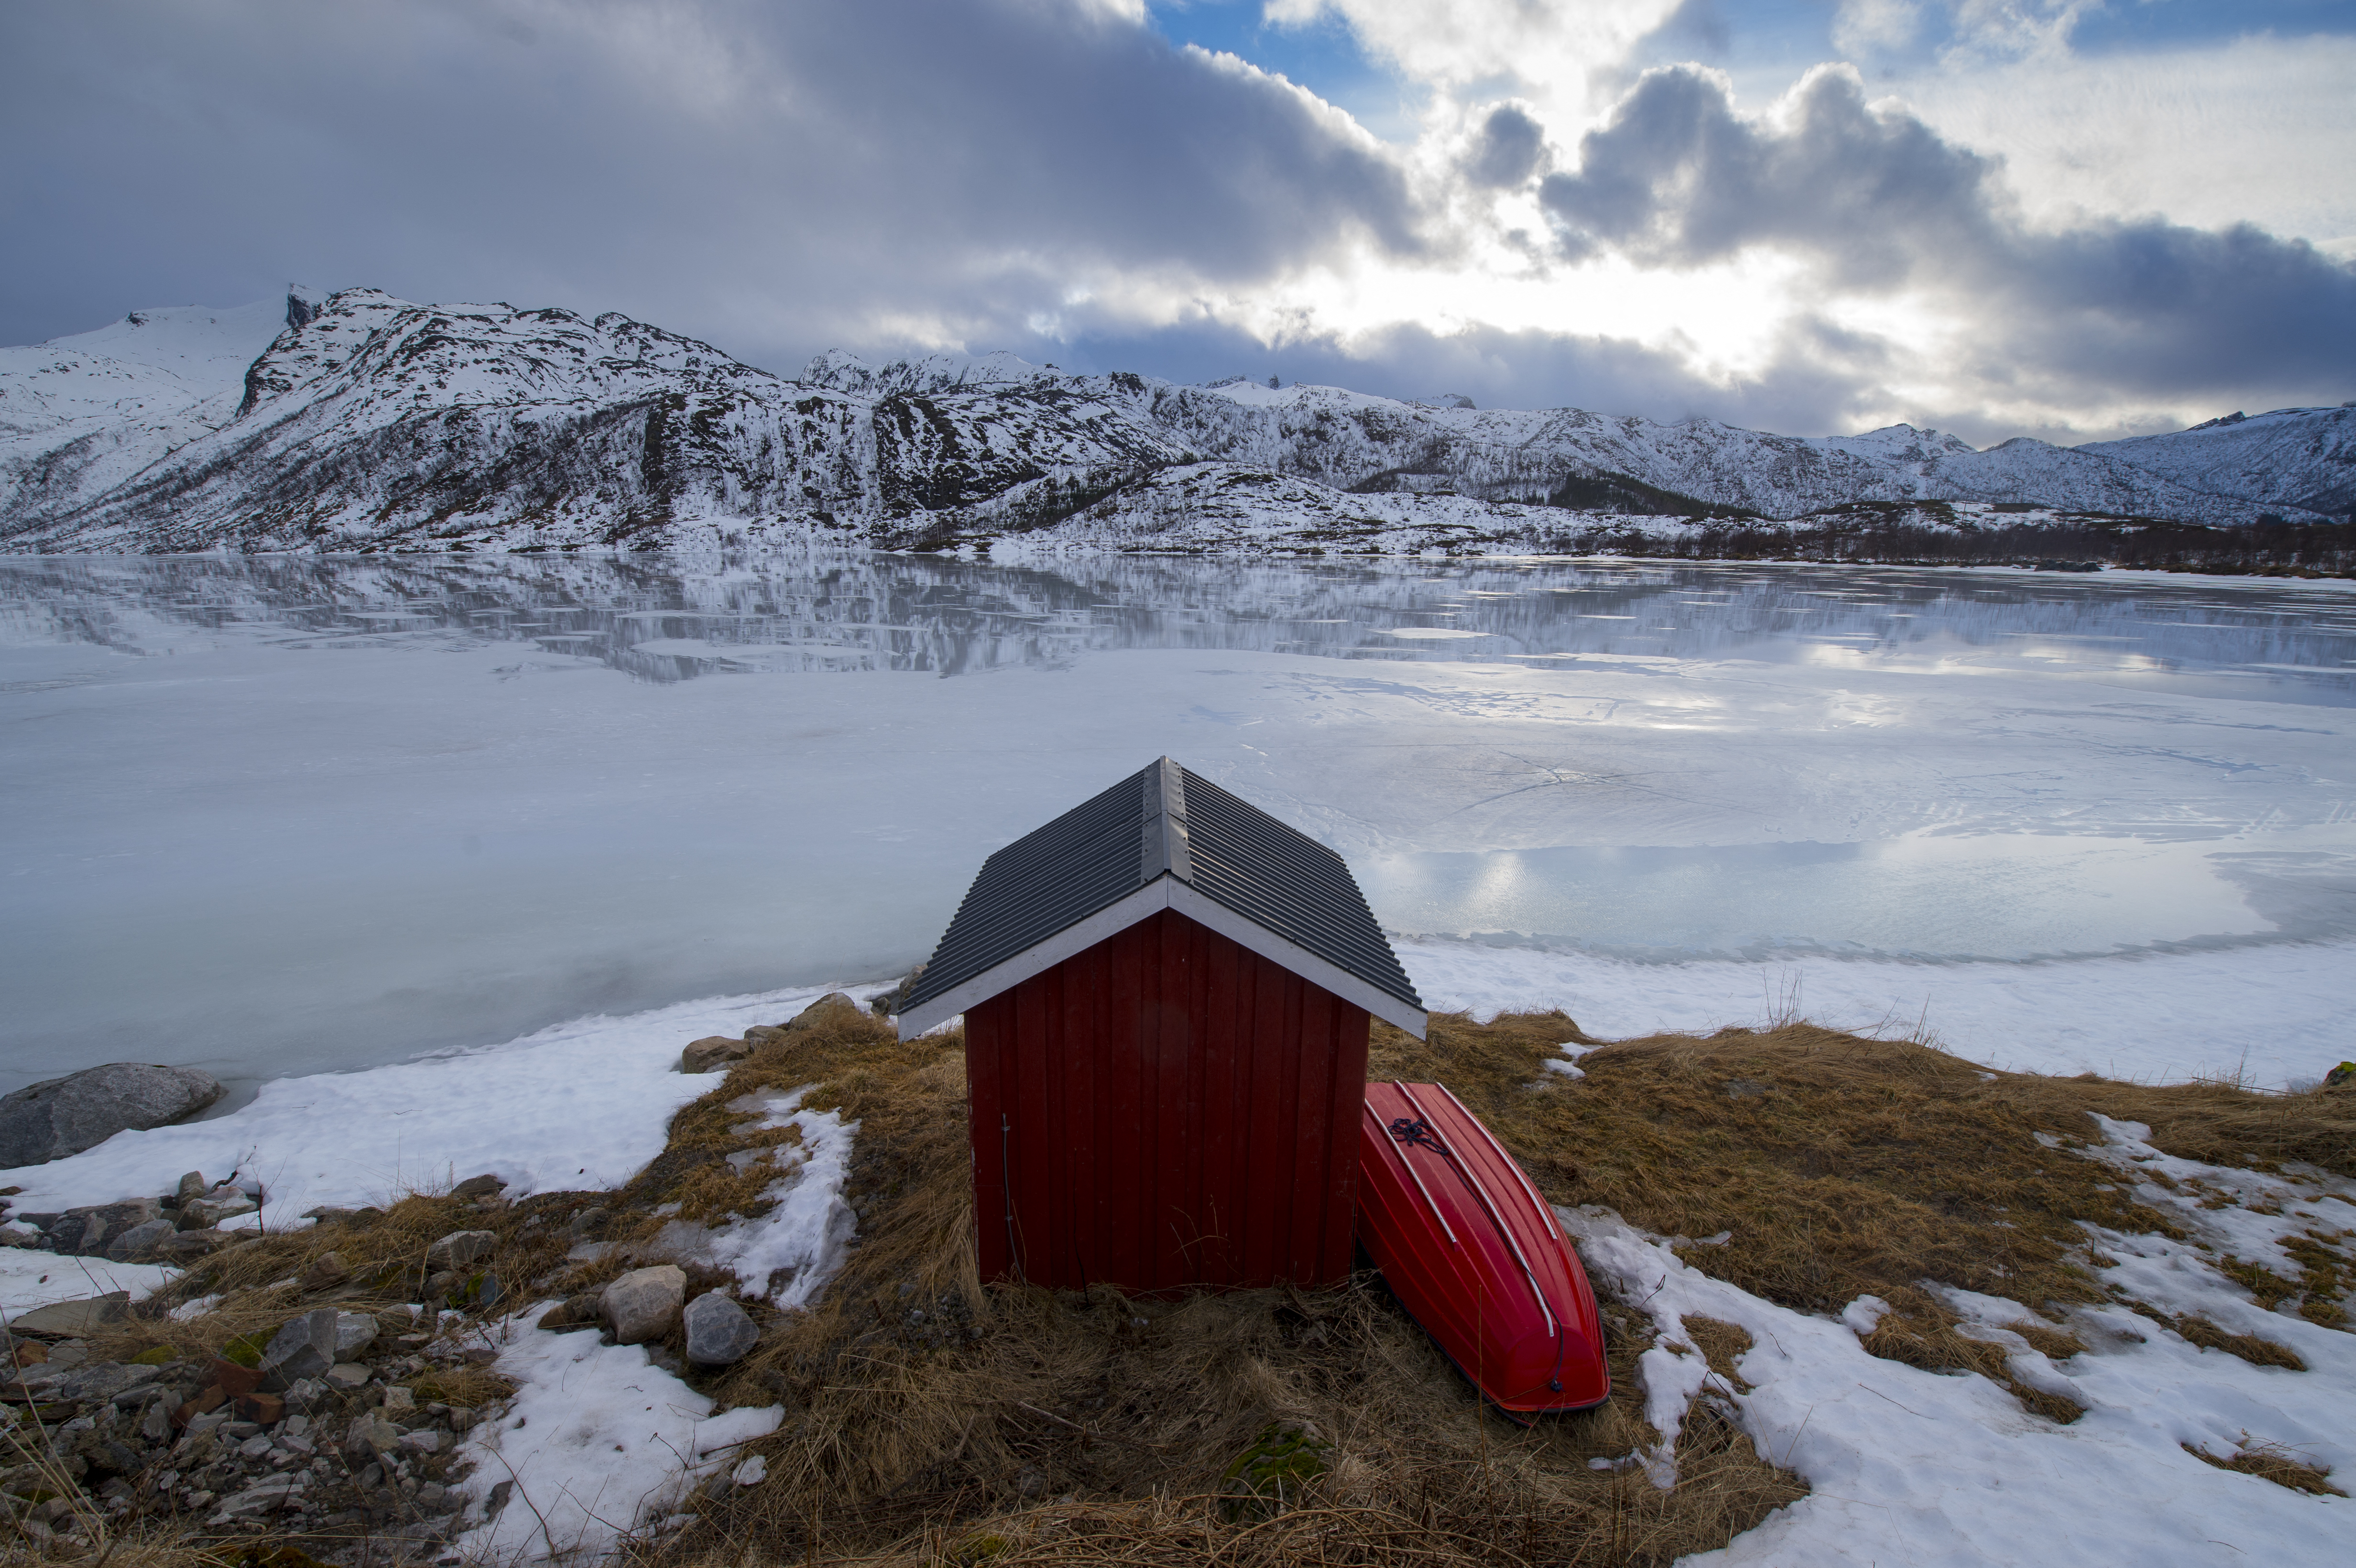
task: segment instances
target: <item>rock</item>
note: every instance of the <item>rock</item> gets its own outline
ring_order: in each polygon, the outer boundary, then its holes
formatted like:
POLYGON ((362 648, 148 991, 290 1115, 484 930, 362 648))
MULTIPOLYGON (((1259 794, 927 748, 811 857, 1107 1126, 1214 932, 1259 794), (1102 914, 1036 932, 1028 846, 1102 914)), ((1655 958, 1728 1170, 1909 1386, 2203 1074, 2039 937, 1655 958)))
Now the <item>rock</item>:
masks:
POLYGON ((721 1036, 701 1038, 690 1043, 682 1052, 680 1070, 683 1073, 703 1073, 722 1068, 748 1055, 752 1048, 744 1040, 721 1036))
POLYGON ((830 1021, 839 1022, 855 1021, 865 1016, 856 1001, 846 993, 834 992, 826 994, 805 1008, 785 1026, 789 1030, 798 1030, 830 1021))
POLYGON ((89 1211, 75 1211, 49 1217, 41 1225, 45 1245, 50 1250, 64 1255, 74 1255, 79 1253, 82 1236, 89 1224, 89 1211))
POLYGON ((453 1232, 434 1242, 427 1250, 425 1261, 429 1271, 463 1271, 496 1249, 498 1239, 495 1232, 486 1230, 453 1232))
POLYGON ((224 1191, 216 1188, 215 1194, 184 1202, 178 1211, 177 1226, 184 1231, 216 1228, 224 1220, 256 1212, 260 1206, 252 1198, 233 1189, 224 1191))
POLYGON ((2356 1061, 2343 1061, 2327 1072, 2324 1082, 2326 1088, 2356 1087, 2356 1061))
POLYGON ((209 1189, 209 1185, 200 1171, 188 1171, 179 1179, 175 1194, 177 1200, 183 1203, 203 1196, 209 1189))
POLYGON ((757 1051, 786 1038, 787 1031, 783 1026, 755 1026, 745 1030, 744 1037, 744 1042, 751 1050, 757 1051))
POLYGON ((365 1313, 339 1312, 330 1307, 312 1310, 287 1321, 262 1353, 262 1370, 287 1383, 327 1376, 340 1363, 352 1361, 378 1336, 377 1319, 365 1313))
POLYGON ((469 1179, 457 1184, 452 1190, 452 1195, 463 1199, 472 1200, 497 1195, 505 1189, 507 1183, 495 1176, 486 1173, 469 1179))
POLYGON ((240 1238, 234 1233, 213 1229, 182 1231, 155 1245, 155 1261, 184 1265, 209 1255, 240 1238))
POLYGON ((408 1452, 429 1456, 439 1452, 442 1446, 444 1435, 440 1431, 430 1428, 403 1433, 399 1439, 399 1447, 408 1452))
POLYGON ((577 1212, 568 1223, 568 1234, 576 1239, 594 1238, 600 1233, 610 1217, 608 1210, 602 1206, 594 1206, 577 1212))
POLYGON ((105 1255, 115 1262, 142 1261, 150 1250, 170 1240, 177 1233, 173 1221, 160 1216, 133 1226, 117 1235, 106 1244, 105 1255))
POLYGON ((679 1321, 684 1300, 686 1281, 684 1272, 676 1265, 665 1264, 630 1271, 608 1284, 602 1294, 602 1307, 620 1344, 638 1344, 663 1337, 679 1321))
POLYGON ((338 1252, 330 1251, 315 1257, 298 1277, 298 1282, 307 1290, 327 1289, 342 1284, 348 1278, 349 1269, 338 1252))
POLYGON ((337 1313, 332 1308, 318 1308, 286 1321, 262 1352, 262 1367, 286 1381, 322 1376, 337 1362, 335 1349, 337 1313))
POLYGON ((372 1375, 370 1369, 362 1364, 350 1363, 337 1365, 325 1375, 324 1382, 332 1391, 343 1393, 352 1392, 366 1386, 372 1375))
POLYGON ((380 1331, 380 1324, 372 1315, 359 1312, 339 1311, 336 1315, 335 1359, 339 1363, 355 1362, 376 1339, 380 1331))
POLYGON ((397 1422, 414 1416, 418 1408, 412 1389, 401 1385, 391 1385, 384 1390, 380 1409, 386 1419, 397 1422))
POLYGON ((604 1320, 602 1298, 595 1293, 585 1293, 570 1297, 552 1307, 538 1320, 538 1328, 553 1332, 568 1332, 602 1327, 604 1320))
POLYGON ((688 1360, 705 1367, 731 1365, 750 1352, 759 1341, 759 1329, 743 1307, 723 1291, 712 1290, 699 1296, 683 1309, 688 1360))
POLYGON ((104 1326, 120 1320, 127 1314, 129 1298, 127 1290, 99 1296, 53 1303, 16 1317, 9 1325, 12 1332, 60 1339, 87 1337, 104 1326))
POLYGON ((154 1064, 112 1063, 33 1084, 0 1098, 0 1168, 35 1165, 80 1153, 124 1130, 144 1130, 177 1122, 209 1105, 225 1093, 221 1083, 198 1070, 154 1064))
POLYGON ((217 1511, 208 1522, 217 1526, 277 1510, 295 1499, 307 1483, 307 1474, 297 1472, 271 1477, 251 1488, 222 1499, 217 1511))
POLYGON ((347 1429, 342 1445, 344 1452, 356 1461, 371 1456, 380 1459, 387 1458, 397 1451, 402 1435, 398 1429, 373 1412, 362 1412, 353 1417, 347 1429))

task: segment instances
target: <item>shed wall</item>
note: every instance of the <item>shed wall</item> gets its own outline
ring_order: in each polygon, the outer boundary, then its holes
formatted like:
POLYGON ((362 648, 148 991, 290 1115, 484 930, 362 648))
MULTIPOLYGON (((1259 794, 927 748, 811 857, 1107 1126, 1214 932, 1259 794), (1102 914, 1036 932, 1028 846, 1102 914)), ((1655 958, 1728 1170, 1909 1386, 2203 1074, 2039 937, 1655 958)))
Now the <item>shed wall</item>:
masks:
POLYGON ((1368 1013, 1173 911, 1162 912, 969 1010, 965 1018, 981 1276, 1076 1289, 1101 1282, 1135 1293, 1341 1281, 1352 1263, 1358 1127, 1365 1090, 1368 1013))

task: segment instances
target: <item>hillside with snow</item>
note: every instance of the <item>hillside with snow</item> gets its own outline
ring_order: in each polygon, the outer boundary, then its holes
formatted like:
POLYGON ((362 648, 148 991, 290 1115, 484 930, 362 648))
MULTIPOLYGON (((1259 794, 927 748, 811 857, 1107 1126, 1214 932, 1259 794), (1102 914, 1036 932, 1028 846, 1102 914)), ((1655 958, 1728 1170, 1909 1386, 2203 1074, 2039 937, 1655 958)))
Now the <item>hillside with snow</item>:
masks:
POLYGON ((2137 518, 2231 530, 2271 517, 2299 525, 2334 521, 2350 507, 2353 410, 2299 410, 2073 450, 2020 438, 1981 451, 1951 435, 1901 425, 1843 438, 1783 437, 1696 418, 1669 422, 1569 410, 1481 410, 1456 393, 1406 402, 1322 386, 1179 385, 1128 373, 1076 376, 1001 354, 870 363, 841 351, 819 356, 790 380, 627 316, 492 304, 420 305, 365 288, 226 311, 139 311, 100 331, 0 353, 0 539, 19 550, 550 549, 810 539, 894 548, 982 547, 1017 538, 1048 548, 1424 549, 1597 548, 1736 520, 1791 521, 1865 507, 1964 533, 1993 521, 2137 518))

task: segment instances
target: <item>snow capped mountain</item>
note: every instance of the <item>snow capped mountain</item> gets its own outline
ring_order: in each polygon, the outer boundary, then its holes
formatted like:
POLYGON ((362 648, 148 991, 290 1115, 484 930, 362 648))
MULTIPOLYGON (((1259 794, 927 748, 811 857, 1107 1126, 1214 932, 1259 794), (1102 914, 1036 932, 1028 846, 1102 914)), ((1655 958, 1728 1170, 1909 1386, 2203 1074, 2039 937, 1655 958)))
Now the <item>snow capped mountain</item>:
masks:
POLYGON ((236 416, 245 370, 281 330, 310 318, 322 295, 297 286, 284 300, 220 310, 196 305, 133 312, 105 327, 30 347, 0 348, 0 518, 62 515, 120 485, 150 464, 236 416))
POLYGON ((2177 432, 2085 445, 2074 450, 2119 459, 2187 486, 2328 514, 2356 513, 2356 402, 2331 408, 2290 408, 2253 416, 2238 412, 2177 432))
POLYGON ((1482 410, 1455 393, 1403 402, 1333 388, 1233 380, 1193 388, 1125 373, 1080 377, 1005 355, 935 355, 876 365, 841 351, 819 356, 791 381, 626 316, 489 304, 422 305, 363 288, 234 311, 141 312, 96 333, 0 353, 0 539, 34 549, 524 549, 819 539, 905 549, 1005 538, 1220 549, 1326 539, 1362 549, 1563 538, 1578 518, 1801 517, 1851 505, 2026 507, 2234 526, 2270 510, 2317 522, 2289 493, 2328 499, 2344 492, 2350 422, 2341 411, 2312 411, 2075 451, 2022 439, 1980 452, 1954 436, 1902 425, 1837 439, 1784 437, 1696 419, 1667 422, 1574 411, 1482 410), (2314 480, 2337 462, 2341 492, 2314 480))

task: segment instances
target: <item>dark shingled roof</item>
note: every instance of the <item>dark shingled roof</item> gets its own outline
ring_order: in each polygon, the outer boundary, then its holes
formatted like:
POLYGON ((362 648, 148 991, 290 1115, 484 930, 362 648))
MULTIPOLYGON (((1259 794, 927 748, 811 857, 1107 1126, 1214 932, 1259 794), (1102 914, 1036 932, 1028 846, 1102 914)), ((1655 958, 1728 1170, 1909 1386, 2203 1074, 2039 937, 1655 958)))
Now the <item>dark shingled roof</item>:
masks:
POLYGON ((1165 757, 988 858, 929 962, 900 1008, 906 1013, 1025 952, 1167 874, 1218 904, 1420 1012, 1423 1006, 1342 858, 1329 848, 1165 757))

